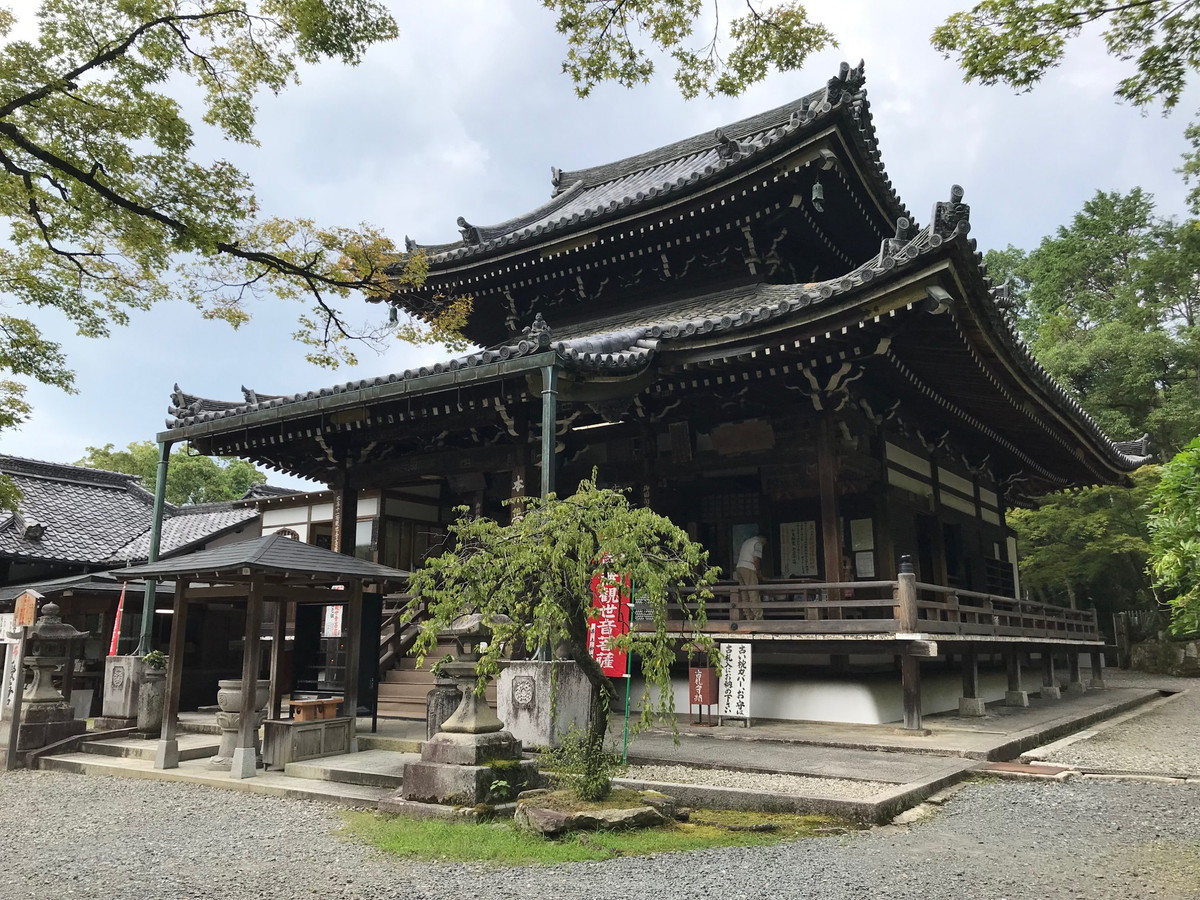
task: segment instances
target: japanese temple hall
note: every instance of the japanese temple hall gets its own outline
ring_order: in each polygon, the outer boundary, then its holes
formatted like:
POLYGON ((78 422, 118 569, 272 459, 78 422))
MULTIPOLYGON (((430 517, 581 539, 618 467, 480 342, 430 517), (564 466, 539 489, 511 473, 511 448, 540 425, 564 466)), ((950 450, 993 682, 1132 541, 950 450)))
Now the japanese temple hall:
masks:
MULTIPOLYGON (((425 284, 393 295, 390 302, 420 318, 448 299, 469 294, 475 304, 464 334, 480 349, 449 362, 312 391, 275 396, 248 390, 233 402, 205 399, 175 389, 162 448, 183 441, 204 454, 228 455, 328 485, 335 495, 332 544, 402 569, 421 563, 398 543, 405 508, 418 502, 444 525, 460 504, 495 518, 511 514, 501 501, 535 492, 567 494, 591 472, 684 527, 732 577, 739 545, 760 530, 767 536, 758 614, 734 586, 719 587, 708 627, 719 639, 752 645, 754 717, 919 722, 921 710, 980 709, 986 699, 1020 703, 1029 690, 1083 689, 1078 659, 1104 647, 1094 613, 1021 601, 1007 511, 1041 493, 1076 485, 1120 482, 1147 459, 1144 444, 1114 442, 1038 364, 1016 334, 1007 291, 989 280, 974 241, 962 188, 950 185, 922 223, 901 201, 882 165, 861 63, 792 103, 626 159, 575 172, 553 168, 548 202, 494 226, 457 220, 462 239, 448 244, 407 244, 429 260, 425 284), (370 496, 372 516, 359 516, 360 497, 370 496)), ((679 703, 688 703, 681 667, 679 703)))

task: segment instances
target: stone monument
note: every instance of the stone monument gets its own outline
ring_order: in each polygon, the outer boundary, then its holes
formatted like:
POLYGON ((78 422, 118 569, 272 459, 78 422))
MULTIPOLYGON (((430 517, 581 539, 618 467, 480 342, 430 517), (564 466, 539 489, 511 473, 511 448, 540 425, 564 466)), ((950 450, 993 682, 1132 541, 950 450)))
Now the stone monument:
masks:
POLYGON ((462 698, 457 709, 442 725, 441 731, 422 744, 421 761, 404 765, 402 788, 379 802, 379 810, 425 817, 472 817, 484 812, 512 812, 514 798, 537 778, 536 762, 522 759, 522 743, 510 734, 476 688, 480 644, 491 636, 491 631, 479 613, 459 618, 447 633, 454 639, 458 650, 455 661, 441 665, 441 673, 457 682, 462 698))

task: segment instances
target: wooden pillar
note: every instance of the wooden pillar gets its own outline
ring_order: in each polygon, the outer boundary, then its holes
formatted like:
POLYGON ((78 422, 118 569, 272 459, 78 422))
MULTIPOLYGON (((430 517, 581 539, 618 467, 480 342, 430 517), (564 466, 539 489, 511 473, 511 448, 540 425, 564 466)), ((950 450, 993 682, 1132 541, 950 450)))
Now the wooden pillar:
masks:
POLYGON ((1005 700, 1005 706, 1027 707, 1029 703, 1028 694, 1022 687, 1022 651, 1018 648, 1011 648, 1005 654, 1008 684, 1005 700))
POLYGON ((335 497, 335 518, 332 537, 333 551, 354 557, 356 546, 358 489, 348 470, 343 469, 341 481, 337 486, 335 497))
MULTIPOLYGON (((901 656, 901 670, 904 716, 904 729, 919 731, 922 727, 920 660, 907 649, 901 656)), ((916 579, 910 557, 902 557, 897 587, 897 598, 899 629, 902 633, 915 633, 917 619, 917 605, 916 579)))
POLYGON ((837 489, 837 461, 835 443, 835 427, 831 413, 823 413, 818 423, 818 470, 824 567, 824 581, 836 582, 841 580, 843 550, 837 489))
POLYGON ((1053 648, 1043 648, 1041 655, 1042 671, 1042 684, 1041 695, 1043 699, 1052 699, 1056 700, 1061 698, 1061 693, 1055 675, 1054 667, 1053 648))
POLYGON ((1089 688, 1093 690, 1106 690, 1106 685, 1104 679, 1104 656, 1102 651, 1096 650, 1090 651, 1090 658, 1092 673, 1089 688))
POLYGON ((274 719, 281 718, 283 686, 281 682, 286 634, 286 619, 290 601, 282 599, 276 600, 274 615, 270 664, 270 696, 268 717, 274 719))
POLYGON ((921 686, 920 659, 906 652, 901 657, 901 668, 904 716, 903 728, 907 730, 922 730, 921 686))
POLYGON ((177 580, 174 598, 167 676, 166 695, 159 743, 156 748, 154 765, 156 769, 178 768, 179 754, 177 737, 179 708, 188 607, 186 593, 186 583, 181 577, 177 580))
POLYGON ((256 741, 258 729, 258 721, 256 700, 258 675, 260 668, 260 635, 262 619, 263 589, 263 575, 255 575, 251 579, 247 601, 240 709, 240 720, 237 743, 233 753, 230 777, 239 778, 255 777, 257 765, 256 741))

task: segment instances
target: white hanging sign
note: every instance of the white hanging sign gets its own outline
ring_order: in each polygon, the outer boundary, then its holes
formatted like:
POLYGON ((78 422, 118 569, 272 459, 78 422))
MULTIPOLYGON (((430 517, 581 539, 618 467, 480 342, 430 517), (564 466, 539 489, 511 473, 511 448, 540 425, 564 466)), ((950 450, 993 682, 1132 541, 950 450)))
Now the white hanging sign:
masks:
POLYGON ((751 666, 751 645, 747 643, 719 643, 721 668, 719 716, 723 718, 737 718, 750 719, 751 666))

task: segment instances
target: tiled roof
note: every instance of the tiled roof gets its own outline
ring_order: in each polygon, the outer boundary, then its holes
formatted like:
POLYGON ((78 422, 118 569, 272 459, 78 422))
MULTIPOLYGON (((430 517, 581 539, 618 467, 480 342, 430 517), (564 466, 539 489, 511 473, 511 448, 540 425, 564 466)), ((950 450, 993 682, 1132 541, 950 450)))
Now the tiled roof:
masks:
POLYGON ((633 373, 648 368, 658 351, 670 349, 670 343, 723 332, 733 335, 774 320, 782 324, 811 306, 827 303, 892 272, 924 264, 926 257, 944 247, 959 247, 973 262, 986 291, 990 291, 990 327, 1002 338, 1025 373, 1054 397, 1055 403, 1091 435, 1104 456, 1121 469, 1130 470, 1149 460, 1142 446, 1112 442, 1076 400, 1041 367, 1017 333, 1003 289, 993 289, 975 245, 966 236, 970 229, 969 207, 962 203, 962 190, 955 185, 949 201, 935 204, 931 224, 918 231, 907 219, 897 223, 896 237, 885 239, 877 255, 844 275, 826 281, 803 284, 754 284, 649 307, 643 307, 551 331, 540 318, 519 342, 446 362, 384 377, 350 382, 316 392, 277 397, 269 401, 220 409, 202 399, 187 408, 172 407, 168 427, 182 427, 324 396, 336 396, 391 382, 415 379, 552 349, 563 363, 576 370, 601 374, 633 373))
MULTIPOLYGON (((0 456, 0 471, 11 478, 22 494, 19 510, 0 524, 0 557, 80 564, 101 564, 143 557, 148 547, 154 497, 140 485, 140 477, 90 468, 0 456)), ((233 508, 231 504, 209 504, 191 507, 169 506, 165 508, 162 553, 168 553, 204 540, 254 518, 254 510, 233 508)))
POLYGON ((853 69, 847 64, 821 89, 776 108, 665 146, 608 164, 571 172, 553 171, 554 194, 549 202, 520 216, 492 226, 473 226, 461 217, 457 222, 464 239, 452 243, 423 246, 409 240, 409 249, 423 248, 432 265, 466 259, 553 235, 569 232, 663 202, 663 198, 698 190, 737 171, 753 167, 763 159, 812 133, 819 124, 844 111, 852 117, 870 164, 874 165, 894 210, 907 215, 883 169, 864 88, 863 63, 853 69))
POLYGON ((337 581, 343 577, 358 578, 373 581, 396 581, 407 577, 409 573, 322 548, 276 534, 234 543, 166 560, 115 572, 123 580, 162 575, 169 576, 216 575, 248 569, 257 572, 325 577, 327 581, 337 581))

